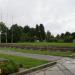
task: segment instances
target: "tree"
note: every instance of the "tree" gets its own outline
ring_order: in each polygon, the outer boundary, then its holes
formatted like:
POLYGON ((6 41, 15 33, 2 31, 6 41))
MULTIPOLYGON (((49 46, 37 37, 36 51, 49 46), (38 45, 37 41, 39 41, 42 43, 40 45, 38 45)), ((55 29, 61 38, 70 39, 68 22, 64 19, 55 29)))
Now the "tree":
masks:
POLYGON ((56 39, 59 40, 60 39, 60 35, 58 34, 57 33, 56 39))
POLYGON ((51 32, 47 31, 46 37, 46 41, 49 42, 50 42, 51 38, 51 32))
POLYGON ((44 28, 43 24, 40 24, 39 29, 39 39, 40 41, 44 41, 46 37, 44 28))
POLYGON ((30 32, 30 28, 27 24, 23 29, 24 33, 26 33, 30 32))
POLYGON ((60 38, 64 40, 65 34, 63 33, 61 33, 60 38))
POLYGON ((36 36, 35 32, 35 28, 30 28, 30 41, 33 42, 36 40, 35 36, 36 36))
POLYGON ((39 34, 39 26, 40 25, 36 24, 35 33, 36 40, 39 40, 40 39, 39 34))
POLYGON ((73 38, 71 39, 75 39, 75 33, 74 31, 71 35, 73 38))
POLYGON ((11 37, 11 41, 14 42, 19 42, 22 34, 22 27, 17 25, 18 24, 13 24, 15 25, 12 25, 10 29, 11 37), (13 39, 13 40, 12 41, 12 39, 13 39))
POLYGON ((33 42, 34 41, 35 29, 33 28, 31 28, 27 25, 26 25, 23 30, 24 31, 23 33, 23 37, 22 41, 24 38, 24 41, 33 42))
POLYGON ((6 34, 8 29, 5 24, 6 23, 0 22, 0 32, 2 33, 1 36, 1 42, 5 43, 7 38, 6 39, 6 34))
POLYGON ((64 42, 72 42, 72 37, 70 32, 66 32, 64 36, 64 42))

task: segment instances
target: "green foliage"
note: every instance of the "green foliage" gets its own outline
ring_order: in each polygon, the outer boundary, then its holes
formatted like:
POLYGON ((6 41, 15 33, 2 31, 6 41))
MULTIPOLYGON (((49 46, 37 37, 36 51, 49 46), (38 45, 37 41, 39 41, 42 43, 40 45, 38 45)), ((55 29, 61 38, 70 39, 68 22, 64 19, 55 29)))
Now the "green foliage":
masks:
POLYGON ((34 46, 32 45, 37 46, 56 46, 61 47, 59 46, 66 47, 75 47, 75 43, 60 43, 50 42, 52 43, 48 42, 26 42, 22 43, 16 43, 14 44, 21 45, 30 45, 34 46))
POLYGON ((2 75, 7 75, 11 73, 17 72, 19 68, 13 61, 9 60, 5 62, 0 64, 0 69, 2 69, 2 75))
MULTIPOLYGON (((41 65, 47 63, 49 61, 40 60, 29 58, 17 56, 4 54, 0 54, 1 59, 2 58, 5 58, 11 60, 19 66, 17 67, 21 67, 21 63, 22 65, 22 67, 27 69, 41 65)), ((11 67, 10 65, 9 67, 11 67)), ((13 69, 13 68, 12 67, 12 69, 13 69)))
POLYGON ((23 27, 19 26, 16 24, 12 25, 9 30, 8 28, 7 28, 5 24, 6 23, 0 22, 0 32, 1 30, 3 34, 1 34, 1 42, 5 43, 6 41, 6 35, 3 33, 7 33, 7 40, 9 44, 11 41, 15 43, 20 42, 33 42, 37 41, 37 40, 41 42, 45 41, 50 42, 73 42, 73 41, 75 38, 75 32, 71 33, 70 32, 62 33, 59 35, 58 33, 56 37, 54 37, 54 35, 50 34, 52 33, 48 31, 46 32, 45 33, 45 29, 43 24, 38 25, 38 23, 35 28, 31 27, 30 27, 27 25, 23 27))
MULTIPOLYGON (((1 50, 9 50, 13 51, 26 53, 37 54, 42 54, 46 55, 59 56, 69 57, 70 55, 75 54, 75 52, 73 51, 64 52, 54 51, 42 50, 44 51, 38 50, 28 50, 22 49, 10 48, 4 48, 6 49, 2 48, 1 50)), ((27 66, 26 64, 25 68, 27 66)), ((22 60, 20 61, 22 62, 22 60)), ((23 62, 25 63, 27 62, 23 62)), ((24 61, 24 60, 23 59, 23 61, 24 61)), ((26 61, 27 61, 27 60, 26 59, 26 61)), ((36 62, 35 61, 35 63, 36 63, 36 62)), ((23 63, 22 63, 22 64, 23 64, 23 63)))
POLYGON ((5 34, 8 29, 5 24, 6 23, 0 22, 0 28, 1 36, 1 40, 2 42, 6 42, 6 41, 5 38, 6 40, 6 35, 5 34))
POLYGON ((11 41, 12 39, 12 33, 13 35, 13 42, 18 42, 19 41, 22 34, 22 27, 21 27, 16 24, 14 26, 13 24, 10 30, 11 34, 11 41))
POLYGON ((52 41, 51 40, 51 34, 48 30, 46 36, 47 43, 48 42, 52 41))

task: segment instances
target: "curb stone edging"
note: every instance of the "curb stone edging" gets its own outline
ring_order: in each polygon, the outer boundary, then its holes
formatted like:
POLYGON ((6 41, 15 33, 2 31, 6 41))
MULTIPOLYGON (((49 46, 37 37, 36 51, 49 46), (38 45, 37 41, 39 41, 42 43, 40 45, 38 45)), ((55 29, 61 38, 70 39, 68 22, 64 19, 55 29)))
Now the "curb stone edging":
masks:
POLYGON ((52 66, 56 64, 58 62, 49 62, 49 63, 35 67, 31 68, 27 70, 15 73, 9 75, 20 75, 29 74, 35 71, 40 70, 41 70, 50 66, 52 66))

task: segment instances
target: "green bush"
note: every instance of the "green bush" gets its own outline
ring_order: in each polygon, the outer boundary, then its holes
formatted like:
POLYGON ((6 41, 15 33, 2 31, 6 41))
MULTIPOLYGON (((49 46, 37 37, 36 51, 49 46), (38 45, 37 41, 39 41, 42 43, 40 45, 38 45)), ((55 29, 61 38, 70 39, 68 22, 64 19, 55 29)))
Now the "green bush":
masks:
POLYGON ((2 74, 0 75, 7 75, 11 73, 17 72, 18 71, 18 67, 14 62, 9 60, 10 61, 4 62, 6 63, 1 63, 0 66, 1 71, 2 69, 2 74))

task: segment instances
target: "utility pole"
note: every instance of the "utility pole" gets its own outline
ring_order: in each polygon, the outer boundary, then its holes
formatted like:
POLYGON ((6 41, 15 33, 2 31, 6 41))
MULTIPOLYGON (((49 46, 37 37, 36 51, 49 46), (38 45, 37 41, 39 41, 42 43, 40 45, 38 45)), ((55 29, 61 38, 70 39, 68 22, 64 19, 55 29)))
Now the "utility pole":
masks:
MULTIPOLYGON (((6 29, 6 34, 5 32, 6 40, 6 44, 7 42, 7 26, 6 29)), ((6 19, 6 23, 9 24, 7 22, 8 14, 7 12, 6 19)))
POLYGON ((1 42, 1 31, 0 33, 0 44, 1 42))
MULTIPOLYGON (((13 29, 12 27, 12 32, 11 43, 13 43, 13 29)), ((13 15, 12 17, 12 26, 13 24, 13 15)))
MULTIPOLYGON (((1 29, 1 25, 0 28, 0 44, 1 42, 1 31, 2 33, 1 29)), ((2 9, 0 14, 1 20, 2 23, 2 9)))
POLYGON ((1 11, 1 21, 2 23, 3 14, 2 13, 2 9, 1 11))
POLYGON ((12 38, 11 43, 13 43, 13 27, 12 30, 12 38))
POLYGON ((6 38, 6 44, 7 42, 7 27, 6 30, 6 34, 5 32, 6 38))

